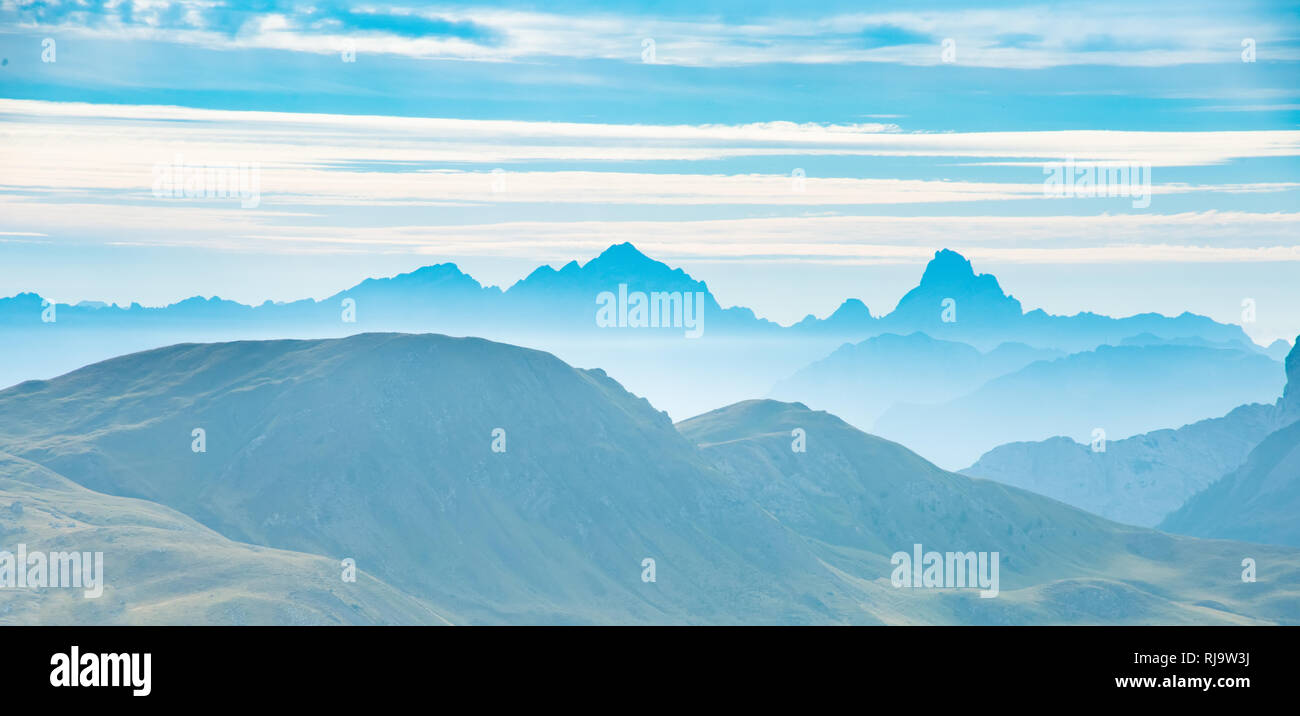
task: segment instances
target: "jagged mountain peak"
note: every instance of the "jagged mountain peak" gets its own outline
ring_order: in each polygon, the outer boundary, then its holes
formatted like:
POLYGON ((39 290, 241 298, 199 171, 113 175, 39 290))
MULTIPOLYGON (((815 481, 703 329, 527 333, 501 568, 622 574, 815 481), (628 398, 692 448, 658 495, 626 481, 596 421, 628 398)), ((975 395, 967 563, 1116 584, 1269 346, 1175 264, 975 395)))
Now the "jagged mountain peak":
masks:
POLYGON ((594 265, 617 266, 628 268, 638 268, 655 265, 663 265, 662 263, 651 258, 642 252, 629 242, 611 245, 595 258, 588 262, 587 267, 594 265))
POLYGON ((941 249, 935 253, 934 257, 927 265, 922 277, 921 284, 947 284, 967 282, 977 278, 971 262, 959 253, 948 249, 941 249))

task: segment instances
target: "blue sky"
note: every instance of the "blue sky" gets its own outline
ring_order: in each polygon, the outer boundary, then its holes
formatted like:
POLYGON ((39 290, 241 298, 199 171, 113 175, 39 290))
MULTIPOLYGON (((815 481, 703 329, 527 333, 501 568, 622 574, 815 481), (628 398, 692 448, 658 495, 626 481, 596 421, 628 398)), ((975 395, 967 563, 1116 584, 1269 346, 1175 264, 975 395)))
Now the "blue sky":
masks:
POLYGON ((999 276, 1026 306, 1065 312, 1195 311, 1236 322, 1243 297, 1256 298, 1258 322, 1245 328, 1261 342, 1300 333, 1300 201, 1300 3, 955 3, 584 2, 439 4, 295 2, 15 2, 0 2, 0 153, 0 295, 29 289, 63 300, 167 302, 198 293, 254 302, 324 295, 365 277, 451 260, 487 283, 510 284, 538 263, 588 258, 608 244, 626 240, 707 280, 724 304, 744 304, 780 322, 828 312, 846 296, 862 297, 876 314, 888 311, 936 248, 952 247, 999 276), (189 166, 258 163, 260 199, 254 209, 226 200, 157 197, 154 169, 179 157, 189 166), (1044 164, 1067 160, 1147 168, 1152 181, 1149 206, 1125 197, 1044 196, 1044 164))

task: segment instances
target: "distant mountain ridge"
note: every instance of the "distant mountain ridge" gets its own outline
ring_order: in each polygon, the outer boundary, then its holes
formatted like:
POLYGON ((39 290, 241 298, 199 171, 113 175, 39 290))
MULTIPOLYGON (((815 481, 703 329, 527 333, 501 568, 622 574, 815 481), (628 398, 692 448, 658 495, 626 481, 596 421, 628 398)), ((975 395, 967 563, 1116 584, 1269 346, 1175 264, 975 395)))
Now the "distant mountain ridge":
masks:
POLYGON ((1062 357, 1061 351, 1034 348, 1020 343, 1005 343, 983 353, 968 344, 934 339, 923 333, 915 332, 905 336, 889 333, 879 335, 855 344, 845 344, 828 356, 807 366, 772 388, 770 395, 779 400, 804 402, 833 413, 868 431, 883 413, 897 403, 937 403, 956 398, 978 388, 991 379, 1010 373, 1038 360, 1062 357))
POLYGON ((48 378, 106 358, 177 343, 290 338, 335 338, 365 332, 428 332, 479 337, 545 350, 576 366, 603 368, 629 388, 679 418, 767 393, 775 383, 844 344, 887 333, 906 335, 920 331, 941 340, 967 343, 986 353, 1004 343, 1022 343, 1037 349, 1076 352, 1144 333, 1170 340, 1189 337, 1206 341, 1251 343, 1239 327, 1188 314, 1172 318, 1150 314, 1118 319, 1088 314, 1065 317, 1034 311, 1022 314, 1019 302, 1003 292, 994 276, 975 273, 969 261, 952 251, 938 251, 917 284, 890 313, 876 318, 859 299, 848 299, 827 318, 809 317, 787 328, 761 318, 745 307, 722 308, 704 281, 647 256, 628 243, 614 244, 586 263, 570 262, 557 269, 544 265, 506 289, 483 285, 448 262, 385 278, 370 278, 320 301, 306 300, 249 306, 217 298, 193 298, 165 307, 77 305, 44 306, 41 297, 31 292, 0 300, 0 338, 6 342, 6 360, 0 366, 0 387, 35 378, 48 378), (644 327, 617 327, 597 321, 611 300, 618 315, 638 316, 628 305, 640 300, 642 309, 667 316, 644 327), (697 315, 690 326, 671 309, 688 301, 697 315))
POLYGON ((1067 437, 1054 437, 1038 442, 1014 442, 991 449, 961 473, 1022 487, 1121 522, 1144 526, 1155 526, 1204 488, 1240 467, 1252 450, 1270 434, 1300 420, 1300 356, 1294 348, 1285 361, 1286 384, 1281 396, 1273 403, 1256 403, 1240 406, 1225 415, 1176 428, 1164 429, 1106 442, 1104 453, 1067 437))
POLYGON ((942 403, 928 405, 899 403, 878 418, 872 432, 908 445, 941 466, 957 470, 997 446, 1013 441, 1042 440, 1062 434, 1089 443, 1098 436, 1108 442, 1171 425, 1182 425, 1203 415, 1220 415, 1242 404, 1270 399, 1282 392, 1286 379, 1282 366, 1262 353, 1168 344, 1139 346, 1107 346, 1050 360, 1035 361, 1017 371, 997 377, 970 393, 942 403))
POLYGON ((328 337, 373 330, 440 330, 445 332, 511 330, 578 330, 613 337, 595 327, 596 294, 626 284, 631 290, 703 293, 706 301, 709 331, 724 334, 790 335, 828 333, 862 339, 885 332, 908 334, 920 330, 936 338, 959 340, 987 350, 1007 341, 1063 350, 1088 349, 1144 333, 1171 339, 1188 337, 1253 345, 1239 327, 1186 313, 1174 318, 1149 313, 1120 319, 1086 313, 1055 317, 1038 310, 1023 314, 1018 300, 1005 294, 991 274, 975 274, 969 261, 955 252, 941 249, 927 265, 917 287, 907 293, 892 312, 875 318, 860 300, 851 298, 826 318, 808 317, 788 328, 758 317, 747 307, 722 308, 705 283, 642 254, 631 243, 615 244, 583 265, 573 260, 557 270, 543 265, 505 290, 481 284, 452 263, 436 264, 387 278, 370 278, 319 301, 267 302, 254 306, 216 298, 193 297, 164 307, 120 306, 87 301, 74 305, 56 304, 53 323, 43 323, 44 299, 32 292, 0 299, 0 331, 115 330, 150 327, 200 340, 205 331, 246 333, 246 337, 318 335, 328 337), (343 299, 356 300, 355 323, 343 322, 343 299), (951 322, 943 319, 943 301, 956 301, 951 322), (535 323, 540 316, 552 322, 550 326, 535 323))

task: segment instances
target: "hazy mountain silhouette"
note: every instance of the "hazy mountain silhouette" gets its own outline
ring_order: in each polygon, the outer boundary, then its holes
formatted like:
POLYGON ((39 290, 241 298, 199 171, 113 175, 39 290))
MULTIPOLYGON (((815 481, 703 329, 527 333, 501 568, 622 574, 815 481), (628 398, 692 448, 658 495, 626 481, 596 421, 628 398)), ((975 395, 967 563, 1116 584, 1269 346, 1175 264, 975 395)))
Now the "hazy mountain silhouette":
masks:
POLYGON ((846 344, 827 357, 811 364, 771 389, 774 398, 801 402, 830 411, 862 429, 869 429, 888 408, 899 402, 936 403, 955 398, 974 390, 992 378, 1017 370, 1037 360, 1060 357, 1060 351, 1032 348, 1023 344, 1003 344, 985 354, 964 343, 937 340, 919 332, 906 335, 884 334, 856 344, 846 344))
POLYGON ((1085 312, 1069 316, 1050 315, 1040 309, 1024 312, 1020 301, 1003 291, 996 278, 990 274, 977 274, 971 263, 958 253, 946 249, 937 252, 926 268, 919 284, 900 300, 895 310, 880 319, 878 332, 907 333, 921 331, 935 338, 964 342, 986 351, 1006 342, 1018 342, 1037 347, 1073 352, 1089 350, 1101 345, 1117 345, 1126 337, 1145 333, 1168 339, 1185 337, 1198 338, 1211 342, 1240 342, 1244 345, 1254 345, 1238 326, 1221 324, 1203 316, 1187 313, 1172 318, 1150 313, 1118 318, 1085 312))
POLYGON ((182 342, 290 338, 329 338, 377 331, 428 332, 481 337, 549 351, 576 366, 604 368, 628 387, 679 418, 766 393, 777 382, 842 345, 885 333, 906 335, 920 330, 937 339, 966 342, 984 352, 1008 342, 1067 352, 1087 350, 1145 332, 1166 339, 1198 338, 1213 342, 1250 342, 1239 327, 1188 314, 1172 318, 1148 314, 1119 319, 1091 314, 1053 317, 1041 311, 1021 312, 1020 302, 1004 293, 994 276, 975 273, 970 263, 954 251, 937 251, 916 288, 906 294, 892 313, 876 319, 858 299, 848 299, 827 318, 809 317, 787 328, 755 316, 748 307, 722 308, 706 284, 625 244, 615 244, 584 264, 572 261, 557 270, 544 265, 505 290, 481 284, 449 262, 386 278, 372 278, 323 299, 249 306, 217 298, 193 298, 161 308, 104 306, 93 302, 54 305, 52 315, 41 297, 31 292, 0 300, 0 335, 7 345, 7 359, 0 367, 0 386, 49 377, 113 356, 182 342), (650 327, 603 327, 596 323, 603 296, 618 298, 613 314, 622 316, 639 294, 692 303, 679 322, 671 309, 650 327), (698 330, 684 325, 690 317, 698 318, 698 330), (946 317, 943 302, 955 301, 946 317))
POLYGON ((1026 623, 1295 621, 1295 585, 1300 584, 1300 552, 1284 548, 1257 548, 1275 566, 1269 592, 1239 589, 1240 544, 1199 542, 1115 524, 1016 488, 944 472, 901 446, 858 432, 833 416, 771 401, 743 403, 674 426, 667 417, 599 371, 576 370, 549 354, 488 341, 432 335, 364 334, 343 339, 180 345, 116 358, 49 381, 29 382, 0 392, 0 449, 48 468, 94 491, 168 505, 233 540, 339 559, 354 557, 358 567, 462 622, 585 623, 1026 623), (1003 570, 1000 598, 982 600, 971 591, 899 590, 889 585, 889 555, 919 540, 929 549, 1000 551, 1003 570), (791 451, 792 427, 807 430, 807 452, 791 451), (194 428, 205 429, 206 452, 194 452, 194 428), (641 580, 646 558, 655 559, 656 581, 641 580))
POLYGON ((1287 364, 1287 383, 1284 396, 1271 404, 1251 404, 1238 407, 1222 417, 1199 421, 1176 429, 1164 429, 1107 442, 1103 453, 1067 437, 1056 437, 1038 442, 1016 442, 995 447, 962 473, 1019 486, 1118 521, 1145 526, 1155 526, 1195 494, 1238 467, 1266 436, 1300 419, 1300 398, 1296 398, 1300 379, 1300 360, 1293 358, 1287 364))
POLYGON ((1091 443, 1095 430, 1102 429, 1108 442, 1163 427, 1182 425, 1206 415, 1220 415, 1240 404, 1268 400, 1282 391, 1286 379, 1281 365, 1261 353, 1172 345, 1105 347, 1052 360, 1035 362, 1015 372, 994 379, 978 389, 955 400, 929 405, 899 404, 885 412, 875 424, 873 432, 902 443, 940 465, 955 469, 969 465, 984 453, 1001 444, 1063 435, 1091 443))

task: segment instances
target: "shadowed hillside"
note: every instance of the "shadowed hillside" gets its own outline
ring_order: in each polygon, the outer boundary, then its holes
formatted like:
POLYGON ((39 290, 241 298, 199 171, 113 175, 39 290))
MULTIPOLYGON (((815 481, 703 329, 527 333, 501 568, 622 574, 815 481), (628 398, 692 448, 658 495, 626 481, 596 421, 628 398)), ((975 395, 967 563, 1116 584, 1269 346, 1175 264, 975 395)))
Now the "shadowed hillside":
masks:
POLYGON ((233 542, 171 509, 145 501, 97 494, 29 461, 0 452, 0 549, 13 552, 20 543, 30 552, 103 552, 103 590, 99 597, 87 600, 83 589, 0 590, 0 624, 296 624, 447 624, 444 614, 358 570, 355 582, 344 582, 339 560, 233 542))

